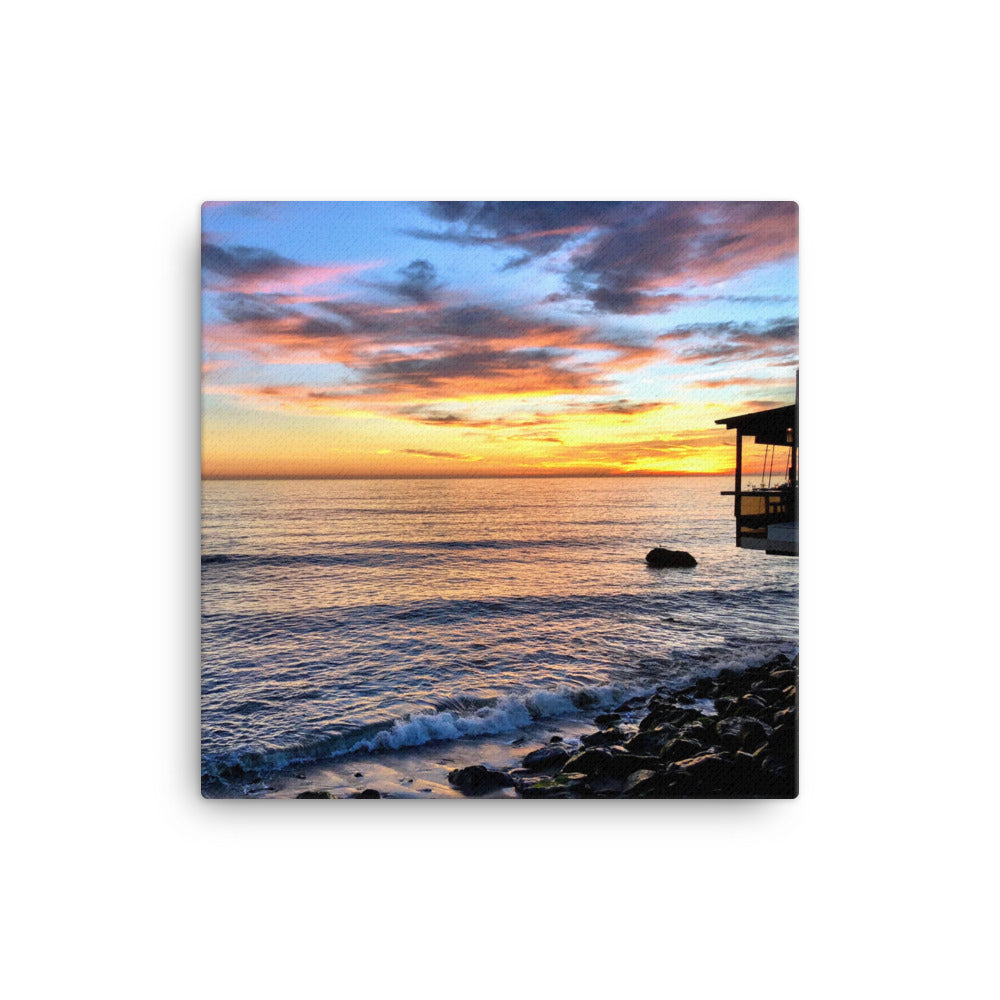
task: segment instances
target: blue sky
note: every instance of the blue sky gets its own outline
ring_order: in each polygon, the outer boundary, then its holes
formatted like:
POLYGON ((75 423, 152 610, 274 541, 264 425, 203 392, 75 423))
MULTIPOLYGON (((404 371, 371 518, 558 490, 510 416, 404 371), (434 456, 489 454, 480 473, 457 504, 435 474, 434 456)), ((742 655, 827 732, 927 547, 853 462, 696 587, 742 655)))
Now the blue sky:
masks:
POLYGON ((793 203, 671 202, 217 202, 203 207, 204 474, 208 475, 408 475, 661 474, 724 471, 731 446, 713 422, 720 416, 791 402, 798 356, 797 208, 793 203))

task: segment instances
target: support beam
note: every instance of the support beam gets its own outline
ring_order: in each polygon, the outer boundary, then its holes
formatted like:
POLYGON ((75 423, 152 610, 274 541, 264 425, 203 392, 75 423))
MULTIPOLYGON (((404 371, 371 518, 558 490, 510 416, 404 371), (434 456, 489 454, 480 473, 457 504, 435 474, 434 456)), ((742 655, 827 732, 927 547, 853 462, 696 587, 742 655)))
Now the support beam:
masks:
POLYGON ((742 432, 737 427, 736 449, 734 514, 736 521, 736 545, 740 546, 740 531, 741 525, 740 521, 741 507, 742 458, 742 432))

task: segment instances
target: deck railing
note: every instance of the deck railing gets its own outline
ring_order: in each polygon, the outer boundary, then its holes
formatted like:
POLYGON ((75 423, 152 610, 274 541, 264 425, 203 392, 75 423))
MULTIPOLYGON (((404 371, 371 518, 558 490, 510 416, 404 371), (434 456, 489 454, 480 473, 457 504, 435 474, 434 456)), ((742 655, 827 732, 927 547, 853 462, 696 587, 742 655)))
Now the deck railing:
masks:
POLYGON ((766 537, 768 525, 794 522, 798 520, 797 504, 798 494, 796 487, 785 487, 772 489, 755 489, 747 492, 723 491, 722 495, 735 496, 736 535, 737 545, 743 537, 766 537))

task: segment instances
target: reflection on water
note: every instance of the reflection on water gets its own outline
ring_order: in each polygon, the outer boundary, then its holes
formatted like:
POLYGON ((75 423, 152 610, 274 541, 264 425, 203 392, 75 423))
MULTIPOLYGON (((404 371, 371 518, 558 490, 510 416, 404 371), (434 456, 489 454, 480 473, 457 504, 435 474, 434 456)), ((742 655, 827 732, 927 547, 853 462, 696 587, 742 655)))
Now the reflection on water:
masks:
POLYGON ((730 481, 717 478, 624 479, 207 481, 203 489, 203 751, 212 756, 250 749, 268 751, 352 742, 412 713, 439 713, 464 698, 466 716, 497 711, 491 702, 568 687, 632 689, 739 658, 774 642, 787 649, 796 642, 798 561, 735 548, 731 500, 718 494, 730 481), (688 550, 699 560, 694 570, 647 569, 644 554, 655 545, 688 550))

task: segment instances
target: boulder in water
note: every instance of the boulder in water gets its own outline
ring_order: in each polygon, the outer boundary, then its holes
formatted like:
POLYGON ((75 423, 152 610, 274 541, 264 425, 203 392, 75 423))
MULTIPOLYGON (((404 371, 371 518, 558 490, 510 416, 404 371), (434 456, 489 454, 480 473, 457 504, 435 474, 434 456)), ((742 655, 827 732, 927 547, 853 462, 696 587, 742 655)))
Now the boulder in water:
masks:
POLYGON ((467 796, 477 796, 487 794, 508 787, 512 787, 516 784, 511 777, 505 773, 493 770, 482 765, 475 765, 451 771, 448 776, 448 780, 458 791, 467 796))
POLYGON ((666 549, 657 547, 651 550, 645 557, 648 565, 654 568, 687 568, 697 566, 697 561, 690 554, 684 551, 666 549))
POLYGON ((569 759, 570 755, 566 749, 558 745, 547 745, 527 755, 522 762, 523 767, 530 772, 538 772, 553 767, 560 767, 569 759))

